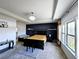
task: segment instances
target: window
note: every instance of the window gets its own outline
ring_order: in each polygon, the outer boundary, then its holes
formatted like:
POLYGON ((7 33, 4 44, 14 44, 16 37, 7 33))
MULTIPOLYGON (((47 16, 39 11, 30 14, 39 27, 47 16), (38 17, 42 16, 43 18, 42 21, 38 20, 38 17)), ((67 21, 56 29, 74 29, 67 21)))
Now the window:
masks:
POLYGON ((75 26, 76 28, 75 21, 73 21, 68 23, 67 24, 67 43, 66 43, 68 47, 71 51, 75 52, 75 46, 76 34, 75 35, 76 31, 75 28, 76 30, 75 26))
POLYGON ((61 35, 63 45, 65 41, 65 25, 63 23, 62 28, 62 32, 61 30, 62 33, 62 37, 61 35))

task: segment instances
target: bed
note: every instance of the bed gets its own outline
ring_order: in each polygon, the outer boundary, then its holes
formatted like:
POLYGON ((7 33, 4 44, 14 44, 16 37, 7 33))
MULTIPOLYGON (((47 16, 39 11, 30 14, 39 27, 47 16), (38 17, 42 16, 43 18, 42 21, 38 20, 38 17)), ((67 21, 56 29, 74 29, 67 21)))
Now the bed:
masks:
POLYGON ((29 47, 41 49, 44 49, 44 45, 47 39, 46 40, 46 35, 34 35, 27 38, 26 36, 23 41, 24 42, 24 46, 29 47))

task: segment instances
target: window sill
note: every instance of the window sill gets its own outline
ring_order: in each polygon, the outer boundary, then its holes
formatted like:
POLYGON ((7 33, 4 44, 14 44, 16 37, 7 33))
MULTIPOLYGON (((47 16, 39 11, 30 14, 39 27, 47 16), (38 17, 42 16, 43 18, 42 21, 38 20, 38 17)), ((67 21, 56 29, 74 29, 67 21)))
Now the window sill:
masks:
POLYGON ((61 42, 71 54, 75 57, 76 57, 76 53, 75 53, 65 44, 61 42))

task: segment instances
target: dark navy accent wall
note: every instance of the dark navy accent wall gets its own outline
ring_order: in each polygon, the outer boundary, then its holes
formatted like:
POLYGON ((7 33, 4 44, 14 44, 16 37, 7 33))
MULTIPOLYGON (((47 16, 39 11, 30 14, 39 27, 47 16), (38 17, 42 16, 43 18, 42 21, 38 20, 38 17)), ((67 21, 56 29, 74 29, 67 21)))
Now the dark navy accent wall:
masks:
POLYGON ((52 41, 57 39, 57 23, 47 23, 43 24, 32 24, 26 25, 26 34, 29 35, 39 34, 46 35, 48 39, 48 41, 52 41))

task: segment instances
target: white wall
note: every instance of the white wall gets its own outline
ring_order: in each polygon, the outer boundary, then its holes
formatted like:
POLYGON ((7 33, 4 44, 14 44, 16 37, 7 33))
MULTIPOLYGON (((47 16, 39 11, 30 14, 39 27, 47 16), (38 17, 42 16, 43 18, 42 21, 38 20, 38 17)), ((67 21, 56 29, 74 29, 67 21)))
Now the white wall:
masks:
MULTIPOLYGON (((2 14, 0 14, 0 21, 4 21, 7 22, 8 26, 8 28, 0 28, 0 42, 2 42, 8 40, 13 40, 14 41, 14 45, 16 45, 16 20, 12 18, 2 14)), ((9 45, 2 45, 4 46, 0 46, 0 50, 7 47, 9 45)))
POLYGON ((58 36, 60 42, 61 40, 61 25, 58 25, 58 30, 59 28, 58 32, 58 36))
POLYGON ((18 21, 17 22, 17 30, 18 34, 17 32, 18 35, 16 36, 25 35, 26 35, 26 23, 18 21))
MULTIPOLYGON (((72 20, 76 20, 76 18, 78 15, 78 5, 76 3, 75 6, 71 9, 69 13, 64 16, 61 21, 62 25, 67 23, 68 22, 72 20)), ((66 45, 61 43, 61 46, 66 55, 67 55, 68 59, 76 59, 76 57, 70 52, 66 46, 66 45)))

